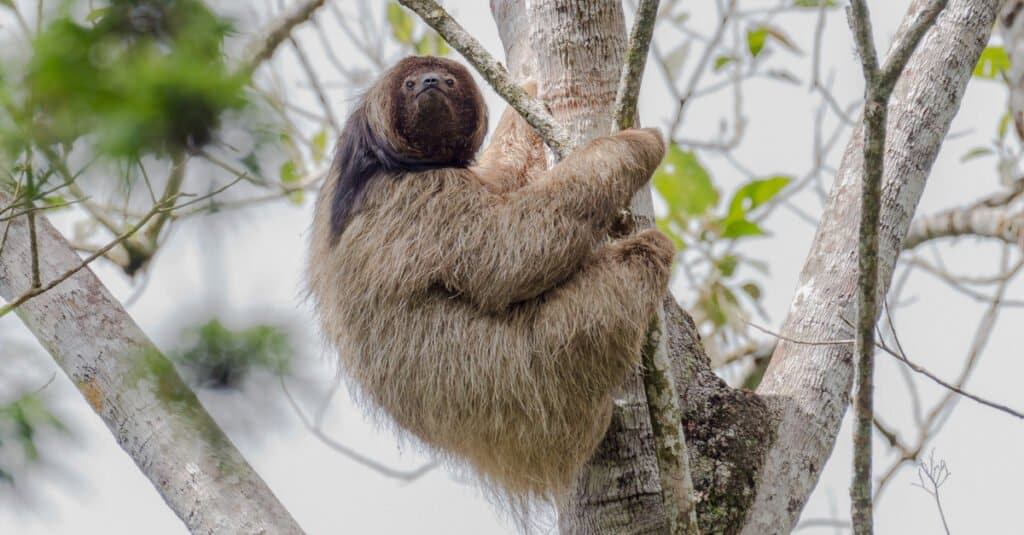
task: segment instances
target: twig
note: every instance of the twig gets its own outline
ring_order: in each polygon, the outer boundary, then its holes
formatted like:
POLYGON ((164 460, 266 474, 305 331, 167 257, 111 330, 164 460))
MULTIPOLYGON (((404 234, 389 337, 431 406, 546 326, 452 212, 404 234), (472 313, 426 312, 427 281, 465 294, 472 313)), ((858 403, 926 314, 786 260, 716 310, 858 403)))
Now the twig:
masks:
POLYGON ((335 118, 334 112, 329 100, 316 72, 309 60, 305 52, 294 37, 289 36, 288 40, 291 44, 300 64, 305 72, 314 92, 325 112, 327 122, 331 127, 335 133, 340 134, 341 130, 335 118))
POLYGON ((705 71, 706 66, 716 50, 719 43, 724 36, 729 21, 735 11, 737 0, 729 0, 729 3, 722 15, 718 26, 714 34, 707 44, 697 63, 686 88, 679 100, 677 111, 668 133, 669 137, 674 137, 675 133, 682 121, 686 110, 696 91, 700 78, 705 71))
POLYGON ((901 355, 889 347, 883 345, 879 348, 902 362, 911 369, 917 373, 923 375, 942 387, 947 389, 952 392, 999 411, 1007 414, 1016 418, 1024 420, 1024 413, 1020 412, 1000 403, 988 400, 977 395, 968 392, 959 387, 941 379, 925 368, 909 360, 905 355, 901 355))
POLYGON ((951 474, 945 462, 941 460, 937 463, 934 459, 934 450, 930 455, 927 464, 923 463, 919 464, 918 471, 919 483, 912 483, 912 485, 917 486, 933 497, 935 502, 946 534, 951 535, 947 520, 942 506, 939 491, 941 487, 946 481, 951 474), (925 478, 927 478, 931 488, 926 487, 925 478))
POLYGON ((696 504, 685 436, 682 427, 682 413, 668 355, 661 319, 655 316, 648 331, 647 343, 642 352, 643 380, 655 444, 656 454, 662 486, 663 499, 670 534, 699 535, 696 513, 696 504))
POLYGON ((258 36, 249 43, 239 64, 238 72, 252 71, 271 56, 282 42, 288 38, 294 28, 308 20, 314 13, 318 9, 324 5, 325 0, 300 0, 291 6, 270 24, 259 32, 258 36))
POLYGON ((87 266, 92 262, 132 236, 139 230, 154 216, 162 210, 164 205, 157 205, 132 227, 98 250, 84 259, 78 264, 47 283, 30 289, 6 305, 0 307, 0 317, 4 316, 32 298, 42 294, 57 286, 87 266))
MULTIPOLYGON (((172 160, 170 173, 163 194, 157 204, 163 202, 167 202, 179 195, 184 180, 186 163, 185 154, 181 151, 177 151, 172 154, 172 160)), ((171 216, 170 212, 166 212, 159 215, 145 232, 145 236, 149 243, 149 248, 155 251, 157 241, 161 231, 171 216)))
POLYGON ((438 466, 437 461, 432 461, 416 469, 409 471, 397 470, 361 454, 326 435, 320 427, 312 422, 298 404, 288 389, 283 376, 279 376, 280 385, 287 400, 303 424, 311 433, 328 446, 356 462, 379 473, 384 476, 408 482, 414 481, 438 466))
POLYGON ((432 0, 399 0, 399 3, 416 13, 468 61, 473 65, 495 91, 515 109, 537 132, 559 159, 572 151, 575 147, 562 127, 547 110, 541 101, 528 95, 522 88, 511 79, 505 67, 492 57, 474 37, 470 34, 441 7, 432 0))
MULTIPOLYGON (((1024 414, 1006 406, 967 392, 961 388, 944 381, 933 374, 926 369, 912 362, 904 355, 882 343, 876 343, 876 347, 893 356, 904 363, 914 371, 927 377, 950 391, 973 400, 979 403, 1001 411, 1018 418, 1024 419, 1024 414)), ((755 329, 784 341, 802 345, 846 345, 855 343, 855 339, 823 340, 804 340, 786 336, 746 320, 741 320, 746 324, 755 329)))

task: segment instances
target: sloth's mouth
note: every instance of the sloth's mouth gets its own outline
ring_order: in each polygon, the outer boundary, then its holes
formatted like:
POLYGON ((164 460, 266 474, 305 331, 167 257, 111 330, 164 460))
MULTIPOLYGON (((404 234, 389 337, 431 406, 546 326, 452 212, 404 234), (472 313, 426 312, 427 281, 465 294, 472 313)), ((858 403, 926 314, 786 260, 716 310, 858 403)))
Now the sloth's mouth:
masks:
POLYGON ((436 86, 427 86, 416 93, 415 98, 418 98, 429 91, 435 90, 443 95, 447 95, 440 87, 436 86))

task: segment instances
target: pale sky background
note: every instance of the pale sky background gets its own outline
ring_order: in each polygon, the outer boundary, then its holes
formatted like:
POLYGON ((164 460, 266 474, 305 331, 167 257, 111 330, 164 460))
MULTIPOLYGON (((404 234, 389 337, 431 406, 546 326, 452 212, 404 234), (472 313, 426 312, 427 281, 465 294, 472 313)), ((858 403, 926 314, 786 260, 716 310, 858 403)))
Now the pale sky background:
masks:
MULTIPOLYGON (((292 389, 311 413, 334 378, 330 355, 319 347, 308 306, 300 297, 311 202, 300 208, 282 201, 238 213, 178 223, 150 270, 149 285, 128 311, 162 349, 174 348, 181 328, 205 314, 233 318, 235 327, 270 318, 296 326, 306 353, 292 389)), ((412 483, 396 483, 331 450, 306 431, 286 404, 274 380, 256 380, 241 394, 198 392, 202 401, 220 421, 257 406, 226 431, 308 534, 361 533, 475 534, 514 532, 469 482, 441 468, 412 483)), ((46 391, 75 433, 70 441, 42 434, 43 457, 53 468, 23 473, 30 501, 0 486, 0 534, 131 533, 184 534, 184 528, 62 373, 46 391)), ((942 489, 943 504, 953 533, 1024 534, 1019 520, 1024 476, 1024 426, 1020 421, 962 399, 942 433, 925 449, 947 462, 953 475, 942 489)), ((815 14, 810 11, 773 18, 805 53, 799 56, 774 46, 768 65, 790 70, 805 82, 799 86, 761 78, 745 84, 744 105, 749 122, 744 140, 733 155, 759 174, 803 175, 811 166, 812 124, 820 99, 807 90, 815 14)), ((996 189, 994 159, 959 160, 971 148, 988 143, 1005 108, 1006 93, 999 83, 973 80, 930 178, 918 214, 961 205, 996 189)), ((944 378, 956 377, 984 305, 965 299, 929 275, 913 274, 904 295, 917 300, 896 315, 902 342, 910 357, 944 378)), ((748 274, 762 282, 768 328, 777 329, 784 319, 814 229, 787 210, 778 210, 765 225, 771 236, 744 242, 741 253, 770 263, 770 277, 748 274)), ((1012 308, 1004 311, 967 389, 1019 409, 1024 409, 1021 310, 1012 308)), ((412 448, 399 448, 392 434, 377 431, 342 392, 328 413, 326 432, 346 445, 396 468, 414 468, 428 460, 412 448)), ((914 466, 907 466, 889 486, 876 512, 877 533, 942 533, 942 527, 931 496, 910 484, 918 480, 914 466)), ((802 518, 849 518, 848 485, 852 450, 848 415, 833 454, 802 518)), ((834 91, 840 103, 850 103, 862 93, 861 73, 842 11, 829 14, 823 49, 823 72, 835 71, 834 91)), ((0 374, 0 396, 12 395, 12 385, 42 385, 56 368, 13 315, 0 320, 1 350, 24 344, 18 372, 0 374)), ((913 442, 909 396, 892 359, 880 354, 876 377, 877 407, 886 420, 913 442)), ((732 119, 732 98, 727 91, 693 103, 680 134, 690 139, 713 139, 720 119, 732 119)), ((986 275, 998 270, 997 247, 967 239, 940 247, 951 271, 986 275)), ((452 13, 499 58, 502 48, 486 2, 448 0, 452 13)), ((675 110, 660 70, 650 67, 640 102, 643 124, 663 127, 675 110)), ((870 1, 877 45, 885 51, 909 1, 870 1)), ((724 159, 702 152, 701 156, 726 199, 743 179, 724 159)), ((127 299, 136 289, 118 270, 97 262, 96 271, 118 298, 127 299)), ((716 20, 713 2, 683 2, 698 28, 709 33, 716 20)), ((339 115, 345 114, 357 90, 336 86, 330 94, 339 115)), ((288 80, 305 83, 290 53, 281 53, 276 62, 288 80)), ((803 210, 817 217, 821 208, 816 196, 805 192, 794 199, 803 210)), ((299 32, 318 66, 327 64, 313 34, 299 32)), ((926 407, 944 393, 924 380, 917 380, 926 407)), ((876 470, 886 467, 891 457, 883 442, 876 441, 876 470)), ((308 108, 318 108, 312 94, 299 88, 290 94, 308 108)), ((672 32, 662 25, 655 36, 664 47, 670 46, 672 32)), ((505 106, 487 91, 493 121, 505 106)), ((675 294, 685 305, 693 297, 678 279, 675 294)), ((363 58, 341 46, 342 61, 358 64, 363 58)), ((1017 280, 1006 297, 1024 300, 1024 288, 1017 280)), ((56 223, 69 233, 75 218, 59 217, 56 223)), ((778 1, 747 1, 740 6, 778 6, 778 1)), ((223 2, 230 12, 247 13, 248 6, 223 2)), ((799 533, 837 533, 834 528, 807 528, 799 533)), ((829 157, 834 167, 849 134, 829 157)), ((24 47, 24 41, 3 37, 4 42, 24 47)), ((330 16, 323 19, 331 35, 330 16)))

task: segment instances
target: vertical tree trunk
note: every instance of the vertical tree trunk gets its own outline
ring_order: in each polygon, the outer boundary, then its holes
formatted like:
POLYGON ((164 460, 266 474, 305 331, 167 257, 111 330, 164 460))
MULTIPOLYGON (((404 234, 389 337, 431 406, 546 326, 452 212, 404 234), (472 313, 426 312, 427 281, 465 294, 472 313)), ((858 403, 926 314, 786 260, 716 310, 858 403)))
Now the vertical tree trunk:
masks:
MULTIPOLYGON (((510 73, 519 78, 531 77, 539 82, 539 94, 576 142, 611 133, 615 95, 628 39, 620 0, 556 0, 541 2, 492 0, 491 6, 504 45, 510 73)), ((759 468, 759 459, 772 433, 768 426, 760 425, 769 418, 766 407, 752 393, 729 390, 712 372, 693 323, 671 298, 666 300, 666 341, 675 369, 675 377, 688 379, 679 385, 694 483, 700 502, 698 508, 701 529, 709 533, 727 531, 726 526, 739 524, 753 495, 753 478, 759 468)), ((607 436, 580 481, 576 495, 560 511, 561 533, 601 534, 663 533, 666 527, 651 426, 641 378, 638 373, 625 384, 607 436)), ((649 190, 634 198, 633 213, 654 219, 649 190)))
MULTIPOLYGON (((851 349, 845 346, 780 343, 759 394, 730 389, 714 375, 689 316, 668 299, 666 306, 668 345, 678 376, 690 381, 679 386, 702 531, 710 533, 789 533, 831 452, 847 404, 852 378, 851 349)), ((910 62, 892 100, 881 228, 881 282, 889 282, 895 259, 926 178, 990 31, 999 0, 953 0, 910 62)), ((491 0, 511 73, 539 80, 541 96, 572 135, 587 138, 609 132, 616 79, 627 39, 619 0, 551 0, 543 2, 491 0)), ((577 495, 560 510, 562 533, 658 533, 664 529, 659 484, 643 392, 637 377, 628 383, 605 440, 582 479, 577 495)), ((852 331, 842 319, 853 320, 850 310, 856 275, 857 186, 862 168, 859 130, 847 149, 832 195, 804 270, 785 331, 792 338, 814 340, 850 339, 852 331)))
MULTIPOLYGON (((539 82, 539 95, 576 143, 610 133, 613 122, 612 111, 627 41, 624 17, 620 1, 557 0, 544 2, 491 2, 507 50, 510 72, 517 75, 527 74, 539 82)), ((578 483, 577 495, 560 511, 560 532, 565 533, 632 533, 657 532, 665 527, 657 465, 651 438, 652 434, 642 382, 638 373, 629 379, 617 404, 611 428, 596 457, 578 483), (624 490, 632 499, 606 501, 624 490)))
MULTIPOLYGON (((893 93, 888 121, 879 246, 879 285, 884 293, 890 282, 900 249, 929 173, 982 50, 987 43, 1001 2, 997 0, 952 0, 920 44, 893 93)), ((805 344, 779 341, 758 393, 769 398, 780 419, 776 440, 766 459, 757 496, 744 530, 744 534, 789 533, 832 450, 848 401, 853 379, 852 345, 805 344)), ((852 339, 855 319, 853 304, 857 273, 857 227, 861 178, 863 174, 863 139, 859 127, 848 145, 803 271, 783 334, 790 339, 809 341, 852 339)), ((929 0, 916 0, 909 9, 918 11, 929 0)), ((896 39, 907 27, 906 20, 896 39)))

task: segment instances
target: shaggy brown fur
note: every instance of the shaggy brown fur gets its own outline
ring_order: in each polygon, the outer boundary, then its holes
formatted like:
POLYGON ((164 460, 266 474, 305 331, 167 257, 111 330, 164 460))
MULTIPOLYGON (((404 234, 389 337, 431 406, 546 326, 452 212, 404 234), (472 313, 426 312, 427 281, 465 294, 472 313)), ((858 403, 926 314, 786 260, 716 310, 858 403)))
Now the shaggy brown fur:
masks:
POLYGON ((477 166, 469 166, 486 129, 486 108, 466 68, 446 59, 416 57, 403 59, 371 88, 342 132, 332 170, 320 194, 313 227, 308 278, 322 326, 363 401, 433 449, 470 466, 485 480, 518 499, 561 497, 596 448, 609 424, 613 393, 636 366, 646 327, 667 288, 673 243, 654 229, 607 244, 607 231, 616 214, 647 181, 663 156, 664 144, 655 130, 630 130, 592 141, 546 172, 541 141, 514 111, 507 111, 477 166), (423 79, 439 78, 437 89, 423 89, 423 79))

